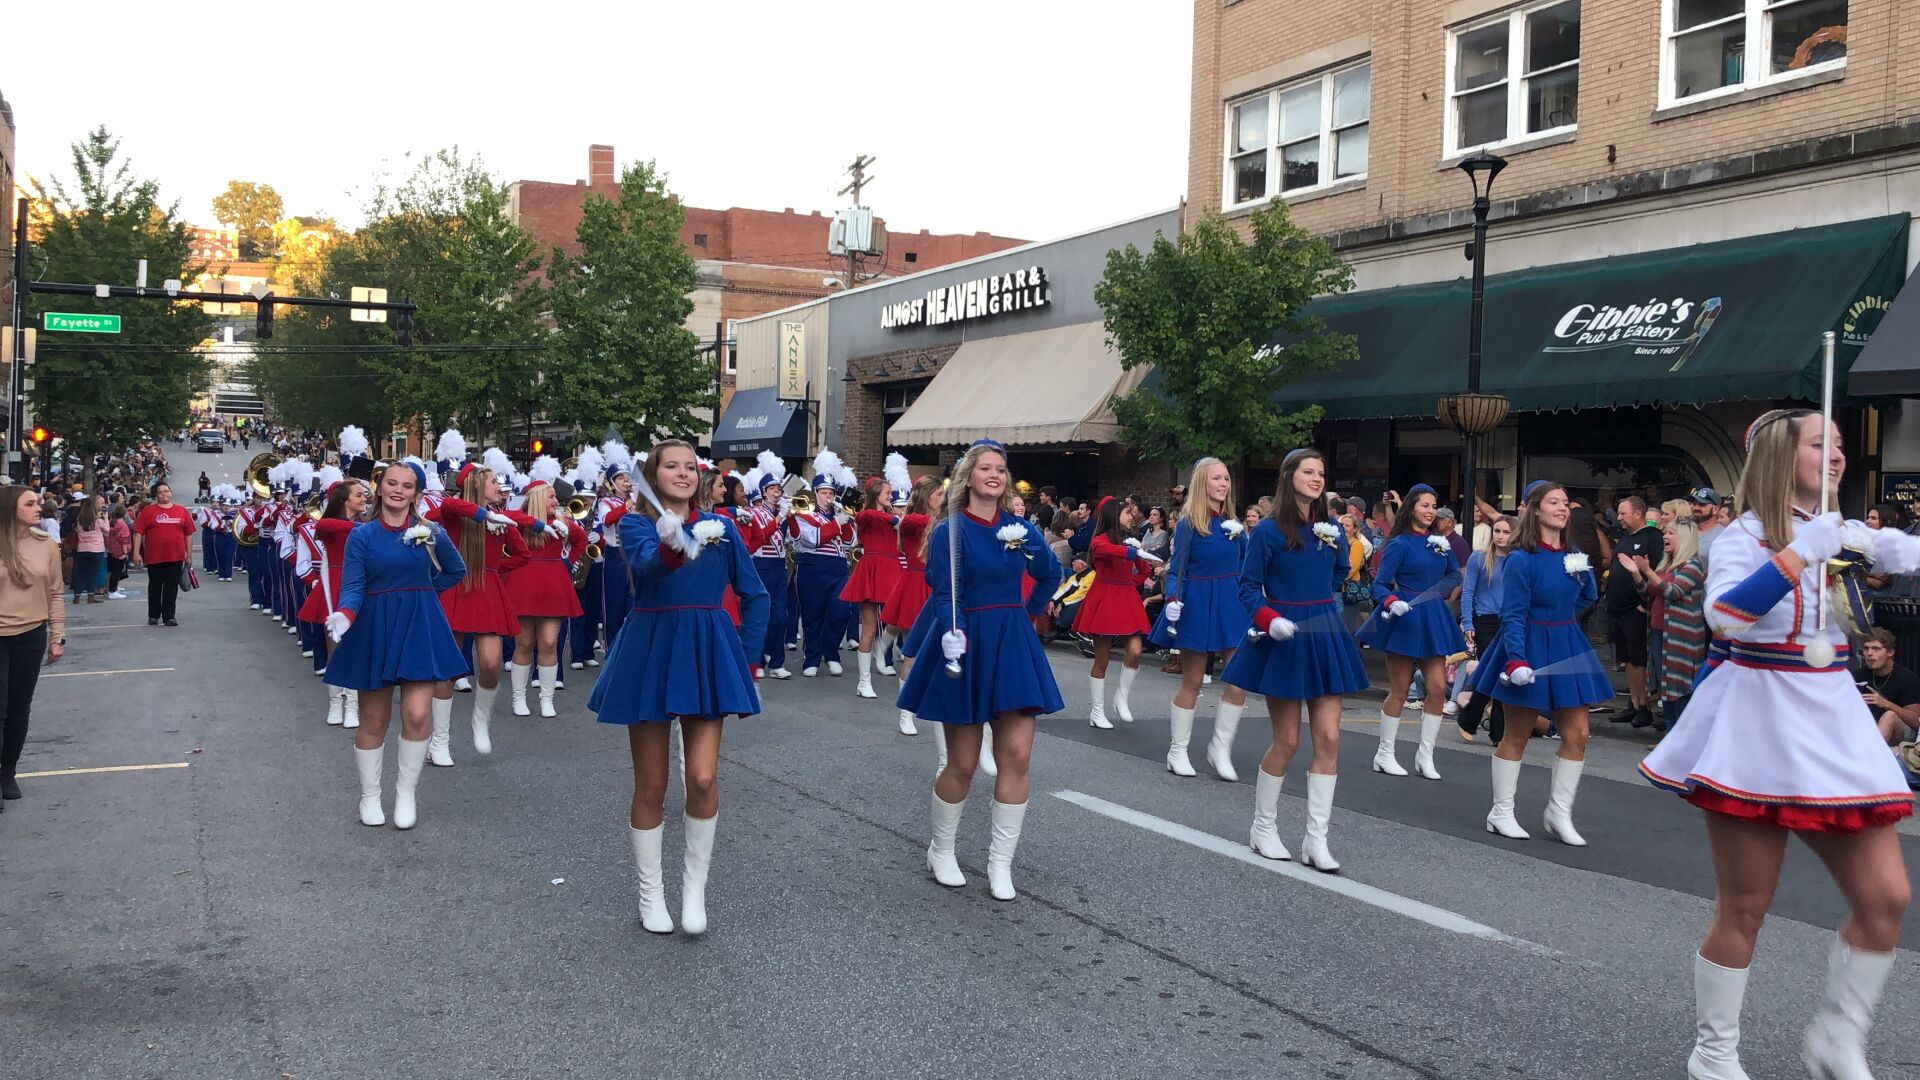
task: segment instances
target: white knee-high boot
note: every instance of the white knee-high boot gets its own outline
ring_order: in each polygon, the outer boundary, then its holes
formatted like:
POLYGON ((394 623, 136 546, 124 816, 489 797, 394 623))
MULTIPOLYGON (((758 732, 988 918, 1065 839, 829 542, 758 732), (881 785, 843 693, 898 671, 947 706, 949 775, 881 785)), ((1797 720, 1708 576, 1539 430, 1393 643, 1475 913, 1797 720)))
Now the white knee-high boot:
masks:
POLYGON ((1509 761, 1496 756, 1490 760, 1493 800, 1492 808, 1486 820, 1486 830, 1511 839, 1529 839, 1529 834, 1518 825, 1514 812, 1517 784, 1522 765, 1520 761, 1509 761))
POLYGON ((990 777, 997 777, 998 772, 997 765, 992 753, 993 730, 990 723, 981 725, 982 729, 982 740, 979 758, 979 769, 990 777))
POLYGON ((855 691, 856 695, 863 698, 872 699, 878 697, 872 683, 873 654, 869 652, 856 652, 858 679, 855 691))
POLYGON ((1249 843, 1253 851, 1265 858, 1278 861, 1290 860, 1291 855, 1279 838, 1277 830, 1277 807, 1285 775, 1275 776, 1260 768, 1256 774, 1255 809, 1249 843))
POLYGON ((359 819, 364 826, 384 826, 386 819, 381 803, 381 788, 384 745, 370 749, 355 748, 355 758, 360 787, 358 806, 359 819))
MULTIPOLYGON (((1444 719, 1444 714, 1423 712, 1421 723, 1421 735, 1415 759, 1415 770, 1423 777, 1430 780, 1440 780, 1441 776, 1435 767, 1433 757, 1437 737, 1444 719)), ((1431 699, 1439 696, 1430 694, 1431 699)))
POLYGON ((1738 1059, 1739 1023, 1750 968, 1733 969, 1722 967, 1697 954, 1693 965, 1696 1002, 1696 1043, 1688 1059, 1687 1070, 1689 1080, 1750 1080, 1738 1059))
POLYGON ((1244 703, 1234 704, 1222 700, 1216 707, 1216 721, 1207 752, 1207 758, 1219 779, 1235 783, 1239 777, 1231 762, 1231 748, 1245 707, 1244 703))
POLYGON ((877 635, 873 650, 874 666, 878 674, 889 677, 897 675, 895 666, 887 662, 887 654, 897 638, 890 628, 882 625, 877 635))
POLYGON ((450 754, 451 715, 453 704, 453 698, 436 698, 431 701, 431 733, 428 742, 432 764, 441 767, 449 767, 455 764, 450 754))
POLYGON ((1170 715, 1170 743, 1166 758, 1166 766, 1169 772, 1180 777, 1194 777, 1196 773, 1189 759, 1188 749, 1195 717, 1194 709, 1172 705, 1170 715))
POLYGON ((1317 774, 1309 772, 1307 779, 1308 787, 1307 823, 1300 858, 1301 864, 1326 873, 1338 873, 1341 865, 1332 856, 1328 847, 1327 838, 1337 778, 1334 774, 1317 774))
POLYGON ((1803 1061, 1813 1075, 1832 1080, 1873 1080, 1864 1050, 1874 1016, 1894 962, 1894 954, 1869 952, 1851 947, 1836 934, 1829 958, 1829 967, 1823 1000, 1807 1030, 1803 1047, 1803 1061))
POLYGON ((1122 665, 1115 700, 1115 710, 1121 722, 1132 723, 1134 719, 1130 709, 1130 692, 1134 681, 1138 674, 1138 669, 1122 665))
POLYGON ((927 855, 928 867, 940 884, 954 888, 963 887, 967 880, 958 865, 954 850, 958 827, 965 808, 964 800, 959 803, 946 803, 937 792, 932 795, 931 816, 931 840, 927 855))
POLYGON ((674 925, 665 902, 662 863, 663 824, 644 830, 633 828, 630 823, 629 830, 635 860, 638 889, 638 908, 645 930, 658 934, 667 934, 673 931, 674 925))
POLYGON ((711 860, 717 820, 717 816, 703 819, 684 815, 685 834, 681 926, 687 934, 698 935, 706 933, 708 923, 705 905, 705 892, 711 860))
POLYGON ((490 754, 492 750, 489 734, 489 725, 499 686, 488 688, 476 686, 474 692, 473 710, 470 719, 475 751, 483 755, 490 754))
POLYGON ((1014 899, 1016 895, 1010 873, 1011 863, 1016 851, 1022 830, 1028 803, 1010 804, 996 800, 992 803, 992 829, 988 860, 988 873, 990 893, 997 900, 1005 901, 1014 899))
POLYGON ((1112 725, 1107 718, 1105 708, 1105 678, 1089 676, 1088 680, 1092 700, 1089 716, 1090 726, 1101 729, 1111 729, 1112 725))
POLYGON ((345 699, 349 691, 342 687, 327 686, 328 707, 325 716, 325 723, 330 726, 340 726, 344 723, 345 699))
POLYGON ((539 697, 540 717, 551 718, 557 715, 554 705, 554 700, 558 685, 558 664, 553 665, 543 665, 539 667, 540 680, 539 697))
POLYGON ((523 717, 531 715, 527 698, 527 693, 531 668, 527 665, 509 663, 505 665, 508 674, 511 691, 511 708, 513 715, 523 717))
POLYGON ((1552 770, 1551 791, 1543 823, 1545 834, 1577 848, 1588 844, 1575 829, 1571 814, 1575 795, 1584 767, 1584 760, 1570 760, 1556 757, 1552 770))
POLYGON ((357 729, 360 725, 359 693, 355 690, 348 689, 343 691, 343 727, 348 730, 357 729))
POLYGON ((427 740, 412 741, 402 737, 399 741, 395 807, 393 817, 394 826, 400 829, 410 829, 415 825, 417 818, 416 794, 418 782, 425 763, 427 752, 427 740))
POLYGON ((1372 765, 1374 771, 1392 776, 1407 776, 1407 771, 1397 762, 1397 735, 1401 722, 1400 716, 1391 716, 1383 709, 1380 716, 1379 744, 1372 765))

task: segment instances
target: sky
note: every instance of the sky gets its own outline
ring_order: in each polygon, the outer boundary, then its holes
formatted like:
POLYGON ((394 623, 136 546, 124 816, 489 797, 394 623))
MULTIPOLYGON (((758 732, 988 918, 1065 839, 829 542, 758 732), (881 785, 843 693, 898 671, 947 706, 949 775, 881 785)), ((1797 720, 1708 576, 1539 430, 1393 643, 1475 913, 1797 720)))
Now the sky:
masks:
POLYGON ((119 137, 138 174, 156 179, 190 223, 213 225, 209 202, 232 178, 268 183, 282 194, 288 214, 323 214, 356 225, 369 187, 381 174, 406 173, 417 156, 456 144, 503 180, 584 180, 589 143, 613 144, 620 165, 651 158, 668 174, 671 188, 691 206, 830 211, 844 205, 845 166, 861 153, 875 158, 864 200, 897 231, 983 232, 1041 241, 1175 206, 1185 191, 1192 5, 1174 0, 891 0, 738 0, 732 3, 471 2, 459 5, 418 0, 243 5, 230 18, 170 16, 149 4, 95 0, 80 17, 68 5, 22 4, 6 22, 15 47, 0 70, 0 91, 14 108, 20 174, 68 176, 69 145, 100 123, 119 137))

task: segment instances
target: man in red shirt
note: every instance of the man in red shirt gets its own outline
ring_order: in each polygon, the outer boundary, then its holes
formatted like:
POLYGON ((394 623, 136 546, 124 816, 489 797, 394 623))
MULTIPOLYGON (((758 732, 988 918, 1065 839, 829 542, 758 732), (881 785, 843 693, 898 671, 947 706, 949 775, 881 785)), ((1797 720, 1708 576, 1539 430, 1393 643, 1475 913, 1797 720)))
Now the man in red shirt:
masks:
POLYGON ((192 539, 195 529, 190 511, 174 503, 170 486, 162 482, 155 487, 154 502, 144 508, 135 523, 132 556, 135 569, 145 565, 149 574, 148 625, 178 626, 175 606, 181 579, 191 553, 192 539))

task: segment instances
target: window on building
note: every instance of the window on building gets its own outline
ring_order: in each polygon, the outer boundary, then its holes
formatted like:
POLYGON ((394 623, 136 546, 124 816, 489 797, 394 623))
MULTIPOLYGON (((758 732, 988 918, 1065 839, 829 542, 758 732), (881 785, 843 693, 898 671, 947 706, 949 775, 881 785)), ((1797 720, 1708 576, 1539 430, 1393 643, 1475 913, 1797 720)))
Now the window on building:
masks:
POLYGON ((910 251, 905 253, 904 258, 905 263, 909 264, 913 264, 917 263, 917 252, 910 251))
POLYGON ((737 328, 737 320, 725 320, 725 331, 726 339, 723 345, 725 360, 724 373, 730 375, 737 374, 738 343, 737 328))
POLYGON ((1323 73, 1227 105, 1228 145, 1225 205, 1229 208, 1265 201, 1275 196, 1302 193, 1366 175, 1370 111, 1370 63, 1363 63, 1323 73))
POLYGON ((1847 0, 1663 0, 1664 42, 1662 100, 1668 103, 1764 85, 1814 71, 1844 67, 1847 48, 1847 0), (1749 42, 1760 42, 1761 56, 1749 63, 1749 42))
POLYGON ((1574 129, 1577 123, 1577 98, 1580 46, 1580 0, 1559 0, 1512 10, 1489 20, 1451 30, 1448 60, 1449 105, 1446 140, 1447 152, 1452 155, 1574 129))
POLYGON ((700 233, 695 233, 693 240, 694 247, 705 248, 708 246, 708 234, 700 233))

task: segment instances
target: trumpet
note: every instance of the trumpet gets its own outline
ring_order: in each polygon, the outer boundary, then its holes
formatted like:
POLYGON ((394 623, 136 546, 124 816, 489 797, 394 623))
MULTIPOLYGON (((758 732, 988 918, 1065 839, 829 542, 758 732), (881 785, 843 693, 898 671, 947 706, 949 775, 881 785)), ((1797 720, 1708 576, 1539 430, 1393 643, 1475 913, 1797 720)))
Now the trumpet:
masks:
POLYGON ((595 500, 588 496, 575 495, 567 500, 565 504, 566 513, 576 522, 583 522, 593 513, 595 500))
POLYGON ((810 490, 804 489, 790 496, 790 504, 793 511, 798 512, 810 512, 815 509, 815 503, 810 490))

